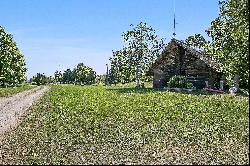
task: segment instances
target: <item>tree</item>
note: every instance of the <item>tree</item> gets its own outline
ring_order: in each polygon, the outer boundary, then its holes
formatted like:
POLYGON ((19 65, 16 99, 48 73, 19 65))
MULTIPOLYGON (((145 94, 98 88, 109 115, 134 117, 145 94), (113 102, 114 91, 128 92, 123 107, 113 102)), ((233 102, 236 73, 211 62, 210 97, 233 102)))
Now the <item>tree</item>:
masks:
POLYGON ((248 87, 249 81, 249 18, 249 4, 248 0, 223 0, 219 2, 220 12, 219 16, 215 20, 211 22, 211 27, 206 30, 207 36, 211 37, 211 41, 207 41, 200 34, 196 34, 193 36, 188 37, 186 41, 191 45, 203 49, 206 54, 212 59, 216 61, 219 65, 221 70, 226 74, 228 81, 232 83, 233 77, 238 75, 240 79, 240 85, 243 86, 248 87))
POLYGON ((60 83, 60 84, 64 83, 68 84, 69 83, 81 84, 82 85, 91 84, 95 83, 96 76, 96 72, 91 68, 87 66, 86 67, 83 63, 79 63, 73 70, 69 69, 68 69, 65 71, 56 71, 54 75, 55 79, 55 81, 60 83))
POLYGON ((64 71, 62 78, 62 81, 65 83, 73 83, 75 80, 75 74, 72 70, 71 72, 71 69, 66 69, 68 70, 64 71))
POLYGON ((45 82, 50 83, 54 83, 54 79, 53 76, 46 77, 47 79, 47 81, 45 82))
POLYGON ((79 63, 73 71, 75 74, 75 82, 79 84, 85 84, 83 85, 89 84, 93 84, 95 81, 96 76, 96 72, 94 71, 93 70, 93 69, 89 67, 84 65, 83 63, 79 63))
POLYGON ((39 85, 43 85, 47 83, 48 81, 48 80, 44 73, 43 74, 39 73, 36 74, 36 75, 32 77, 32 81, 35 82, 39 87, 39 85))
POLYGON ((142 79, 151 64, 157 57, 162 50, 164 46, 163 39, 159 40, 157 35, 155 34, 155 30, 149 26, 145 23, 142 22, 135 26, 131 24, 132 29, 127 31, 122 35, 124 40, 126 43, 122 50, 117 51, 113 52, 113 58, 111 58, 111 75, 121 79, 119 81, 125 82, 135 80, 138 88, 141 86, 143 80, 142 79))
POLYGON ((95 83, 100 84, 105 84, 105 79, 106 75, 97 75, 95 81, 95 83))
POLYGON ((0 26, 0 86, 14 86, 21 83, 25 81, 26 66, 23 55, 18 48, 16 44, 13 40, 13 36, 12 35, 5 32, 4 28, 0 26))
POLYGON ((54 74, 55 80, 58 84, 59 81, 60 85, 63 81, 63 75, 61 71, 56 71, 54 74))
POLYGON ((111 82, 112 83, 116 83, 120 82, 122 83, 126 83, 130 82, 135 81, 135 74, 134 76, 135 71, 135 67, 132 65, 129 64, 131 63, 129 60, 130 57, 127 55, 129 55, 126 48, 123 48, 123 50, 115 51, 113 51, 113 58, 110 58, 111 62, 111 68, 109 72, 109 78, 111 82))
POLYGON ((117 57, 114 55, 114 51, 113 54, 113 58, 108 59, 111 61, 111 67, 109 71, 109 81, 111 84, 115 84, 119 82, 120 82, 119 71, 118 65, 119 61, 117 61, 117 57))

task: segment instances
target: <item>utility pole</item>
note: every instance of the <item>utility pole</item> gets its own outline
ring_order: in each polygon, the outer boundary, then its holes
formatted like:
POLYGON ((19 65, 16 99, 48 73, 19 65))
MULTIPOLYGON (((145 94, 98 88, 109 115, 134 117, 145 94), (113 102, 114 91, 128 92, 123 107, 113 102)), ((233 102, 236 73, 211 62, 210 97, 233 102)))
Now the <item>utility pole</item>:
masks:
POLYGON ((106 85, 109 85, 109 78, 108 80, 109 75, 108 68, 108 64, 106 64, 106 82, 105 80, 106 85))

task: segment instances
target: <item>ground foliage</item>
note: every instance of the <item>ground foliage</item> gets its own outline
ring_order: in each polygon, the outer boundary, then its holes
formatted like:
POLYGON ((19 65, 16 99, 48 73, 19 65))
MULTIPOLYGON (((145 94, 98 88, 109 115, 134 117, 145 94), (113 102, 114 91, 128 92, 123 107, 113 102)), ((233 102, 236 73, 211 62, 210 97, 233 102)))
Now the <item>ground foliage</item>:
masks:
POLYGON ((40 104, 36 105, 22 124, 14 131, 5 136, 3 140, 0 144, 0 164, 8 163, 11 164, 249 164, 249 107, 248 98, 238 96, 226 95, 206 95, 174 93, 161 90, 154 90, 147 87, 145 90, 122 86, 124 88, 112 86, 108 88, 101 86, 88 86, 58 85, 52 87, 50 92, 44 97, 40 104))
POLYGON ((168 84, 168 87, 173 88, 192 88, 193 86, 191 82, 190 84, 185 76, 178 75, 174 75, 174 76, 170 78, 167 84, 168 84))
POLYGON ((36 86, 32 86, 24 85, 25 86, 14 87, 4 88, 0 88, 0 97, 4 97, 9 96, 13 94, 17 94, 16 93, 31 89, 35 87, 36 86))

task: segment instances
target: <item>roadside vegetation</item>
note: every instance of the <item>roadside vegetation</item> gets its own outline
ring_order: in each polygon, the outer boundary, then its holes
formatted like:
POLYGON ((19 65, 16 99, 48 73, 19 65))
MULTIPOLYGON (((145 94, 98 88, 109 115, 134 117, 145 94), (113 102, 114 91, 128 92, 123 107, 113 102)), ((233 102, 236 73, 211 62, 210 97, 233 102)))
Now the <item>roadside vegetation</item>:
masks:
POLYGON ((170 92, 145 89, 137 89, 130 86, 124 87, 83 86, 65 85, 57 85, 51 87, 51 91, 44 97, 40 104, 36 105, 21 125, 14 131, 6 135, 1 144, 0 164, 93 164, 214 164, 249 164, 249 99, 245 97, 228 95, 205 95, 185 94, 170 92))
POLYGON ((3 88, 0 87, 0 97, 4 97, 12 95, 17 93, 20 92, 34 88, 35 86, 26 85, 22 85, 22 86, 15 87, 3 88))

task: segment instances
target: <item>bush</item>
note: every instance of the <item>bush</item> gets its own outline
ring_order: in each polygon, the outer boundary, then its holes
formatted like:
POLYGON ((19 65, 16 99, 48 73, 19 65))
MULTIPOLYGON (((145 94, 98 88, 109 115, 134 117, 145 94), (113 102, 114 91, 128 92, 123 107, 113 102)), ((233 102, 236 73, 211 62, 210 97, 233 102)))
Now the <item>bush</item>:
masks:
POLYGON ((171 88, 192 88, 193 86, 193 84, 188 82, 187 83, 187 78, 184 76, 176 75, 172 77, 171 77, 168 83, 168 86, 171 88))
POLYGON ((193 84, 191 82, 187 82, 186 86, 187 86, 188 89, 190 89, 194 88, 193 84))

